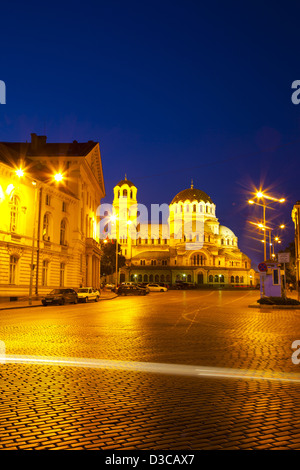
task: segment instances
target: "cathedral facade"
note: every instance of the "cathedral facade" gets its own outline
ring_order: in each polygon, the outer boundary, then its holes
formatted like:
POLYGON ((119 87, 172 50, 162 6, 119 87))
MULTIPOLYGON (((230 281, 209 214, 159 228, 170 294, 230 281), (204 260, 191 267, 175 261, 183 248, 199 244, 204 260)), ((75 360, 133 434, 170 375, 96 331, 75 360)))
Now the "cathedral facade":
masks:
POLYGON ((193 186, 178 193, 168 206, 167 216, 161 221, 141 221, 140 206, 137 201, 137 186, 125 178, 114 187, 113 216, 115 223, 115 232, 123 254, 126 259, 126 266, 120 270, 119 281, 154 282, 162 282, 172 286, 179 281, 183 281, 199 286, 253 286, 254 280, 254 271, 251 267, 251 260, 238 248, 238 238, 228 227, 221 225, 216 215, 216 206, 207 194, 193 186))

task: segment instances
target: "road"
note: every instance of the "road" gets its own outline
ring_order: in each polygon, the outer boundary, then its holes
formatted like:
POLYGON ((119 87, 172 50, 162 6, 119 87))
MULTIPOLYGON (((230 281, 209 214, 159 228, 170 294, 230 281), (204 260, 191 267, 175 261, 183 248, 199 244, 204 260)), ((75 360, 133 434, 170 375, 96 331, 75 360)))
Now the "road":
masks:
POLYGON ((197 449, 300 449, 300 366, 292 363, 292 343, 300 338, 300 310, 276 310, 247 308, 258 298, 258 291, 169 291, 165 293, 151 293, 145 297, 121 297, 96 303, 3 310, 0 315, 0 340, 5 343, 6 359, 0 366, 2 393, 0 411, 0 449, 114 449, 118 450, 197 449))

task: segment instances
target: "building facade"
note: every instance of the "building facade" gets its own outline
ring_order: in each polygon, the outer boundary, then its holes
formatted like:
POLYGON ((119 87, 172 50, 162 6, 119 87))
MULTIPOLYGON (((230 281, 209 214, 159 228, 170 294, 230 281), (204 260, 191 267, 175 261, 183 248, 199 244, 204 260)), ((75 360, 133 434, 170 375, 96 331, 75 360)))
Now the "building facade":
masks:
POLYGON ((300 201, 297 201, 294 205, 293 207, 291 216, 294 223, 295 231, 295 239, 294 237, 295 245, 295 256, 296 278, 296 286, 298 294, 298 298, 299 297, 300 287, 300 201))
POLYGON ((31 143, 0 143, 0 206, 1 210, 0 229, 0 297, 18 297, 44 294, 56 287, 78 288, 81 284, 100 288, 100 246, 97 234, 97 210, 105 193, 99 144, 95 142, 79 143, 75 141, 71 143, 47 143, 46 136, 31 135, 31 143))
POLYGON ((114 187, 113 216, 116 225, 114 237, 118 238, 123 254, 126 259, 126 267, 120 270, 120 282, 126 281, 149 282, 163 282, 169 285, 173 285, 178 281, 184 281, 201 286, 255 286, 255 272, 251 267, 251 261, 238 247, 238 240, 235 234, 227 227, 220 224, 216 216, 216 206, 206 193, 193 187, 183 190, 176 195, 168 206, 166 220, 159 222, 141 222, 140 206, 137 201, 137 188, 133 183, 125 178, 114 187))

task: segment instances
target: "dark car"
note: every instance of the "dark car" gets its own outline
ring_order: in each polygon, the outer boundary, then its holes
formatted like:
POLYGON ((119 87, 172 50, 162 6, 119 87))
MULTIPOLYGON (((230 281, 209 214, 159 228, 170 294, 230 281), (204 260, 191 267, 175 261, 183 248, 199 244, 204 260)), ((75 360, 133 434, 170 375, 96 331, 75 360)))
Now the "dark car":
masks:
POLYGON ((66 288, 56 288, 58 289, 54 289, 48 294, 42 298, 42 304, 45 306, 51 304, 56 304, 63 305, 66 303, 70 303, 77 304, 78 302, 78 297, 77 293, 74 289, 66 288))
POLYGON ((195 285, 191 283, 186 282, 182 282, 183 281, 179 282, 176 282, 175 287, 175 289, 183 290, 190 289, 194 289, 195 287, 195 285))
POLYGON ((133 285, 121 285, 117 290, 117 294, 120 295, 146 295, 147 293, 146 289, 133 285))

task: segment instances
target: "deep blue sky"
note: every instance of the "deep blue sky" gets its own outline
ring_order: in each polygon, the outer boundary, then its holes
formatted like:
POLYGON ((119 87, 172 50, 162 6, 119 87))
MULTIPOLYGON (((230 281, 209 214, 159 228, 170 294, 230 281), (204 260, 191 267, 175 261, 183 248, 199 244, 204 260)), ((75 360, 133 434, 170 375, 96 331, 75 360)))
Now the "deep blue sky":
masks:
POLYGON ((30 139, 30 133, 47 134, 49 142, 94 140, 100 142, 107 197, 104 202, 112 202, 112 187, 126 175, 138 188, 138 201, 147 205, 154 203, 169 203, 178 192, 190 186, 192 177, 196 187, 208 193, 217 206, 217 215, 221 223, 231 228, 238 235, 240 248, 256 261, 261 261, 262 243, 251 239, 248 220, 261 215, 246 203, 252 190, 262 185, 275 195, 287 197, 283 212, 268 211, 266 216, 275 216, 274 225, 283 221, 290 225, 285 237, 285 244, 293 239, 293 228, 290 214, 294 202, 299 199, 300 107, 291 103, 291 83, 300 78, 299 33, 300 8, 295 1, 225 1, 206 2, 186 0, 116 1, 87 1, 7 2, 1 5, 1 80, 5 81, 7 89, 7 105, 0 105, 0 141, 25 141, 30 139))

